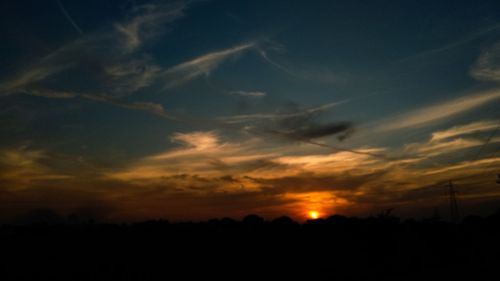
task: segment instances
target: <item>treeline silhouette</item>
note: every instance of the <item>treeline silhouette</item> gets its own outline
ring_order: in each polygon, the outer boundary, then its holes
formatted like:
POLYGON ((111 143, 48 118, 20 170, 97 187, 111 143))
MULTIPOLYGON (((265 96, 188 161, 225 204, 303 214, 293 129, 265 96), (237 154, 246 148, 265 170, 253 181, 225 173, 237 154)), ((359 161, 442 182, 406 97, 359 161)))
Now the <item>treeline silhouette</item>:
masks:
POLYGON ((301 224, 287 217, 282 217, 268 221, 256 215, 250 215, 239 221, 227 218, 210 220, 205 222, 181 222, 173 223, 166 220, 159 220, 125 224, 100 223, 72 218, 63 222, 44 222, 25 224, 5 224, 0 227, 1 274, 0 280, 216 280, 224 279, 237 280, 283 280, 290 279, 315 280, 426 280, 431 279, 452 280, 498 280, 500 263, 500 212, 486 217, 472 216, 464 218, 461 223, 453 224, 435 218, 419 220, 402 220, 390 215, 383 215, 367 218, 352 218, 336 215, 324 219, 310 220, 301 224))

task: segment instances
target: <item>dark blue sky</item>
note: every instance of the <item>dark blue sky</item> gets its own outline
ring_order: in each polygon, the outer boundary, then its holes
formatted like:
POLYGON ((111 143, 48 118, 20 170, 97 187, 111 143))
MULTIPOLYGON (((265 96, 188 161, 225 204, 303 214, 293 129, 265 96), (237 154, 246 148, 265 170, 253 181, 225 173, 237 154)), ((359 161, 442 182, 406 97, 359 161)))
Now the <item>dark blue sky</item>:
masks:
POLYGON ((47 207, 70 213, 81 208, 107 209, 98 215, 114 219, 133 219, 151 217, 200 218, 256 212, 266 216, 286 214, 300 218, 309 212, 361 214, 386 206, 401 206, 401 213, 420 214, 440 204, 441 183, 451 179, 462 185, 464 201, 469 209, 485 211, 500 195, 493 179, 500 165, 498 125, 500 90, 500 3, 496 1, 109 1, 2 1, 0 27, 0 162, 4 218, 35 207, 47 207))

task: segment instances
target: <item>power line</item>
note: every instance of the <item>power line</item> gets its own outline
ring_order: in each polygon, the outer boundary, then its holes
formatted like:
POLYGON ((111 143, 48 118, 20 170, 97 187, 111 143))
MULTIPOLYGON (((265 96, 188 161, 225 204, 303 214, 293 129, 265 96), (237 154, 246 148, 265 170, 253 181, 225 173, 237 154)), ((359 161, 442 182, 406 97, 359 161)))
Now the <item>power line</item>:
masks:
POLYGON ((496 134, 500 127, 500 123, 499 123, 496 128, 492 132, 482 145, 480 147, 477 154, 476 155, 473 162, 478 160, 478 159, 482 152, 485 146, 488 145, 491 140, 495 135, 496 134))

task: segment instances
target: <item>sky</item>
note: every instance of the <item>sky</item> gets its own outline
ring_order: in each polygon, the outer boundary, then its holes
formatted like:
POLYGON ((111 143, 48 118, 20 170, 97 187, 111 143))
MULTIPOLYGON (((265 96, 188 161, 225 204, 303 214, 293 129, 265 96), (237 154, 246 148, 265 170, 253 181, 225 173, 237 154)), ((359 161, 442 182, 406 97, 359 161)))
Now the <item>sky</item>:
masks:
POLYGON ((173 220, 203 220, 216 217, 240 218, 250 213, 272 218, 284 215, 303 221, 312 210, 322 216, 337 214, 368 217, 391 207, 396 216, 429 217, 436 209, 446 218, 449 204, 447 192, 450 180, 457 191, 462 214, 488 214, 500 207, 500 185, 496 183, 500 164, 500 1, 222 1, 22 0, 1 2, 0 7, 0 210, 0 220, 12 219, 37 208, 48 208, 65 215, 78 214, 116 222, 163 218, 173 220))

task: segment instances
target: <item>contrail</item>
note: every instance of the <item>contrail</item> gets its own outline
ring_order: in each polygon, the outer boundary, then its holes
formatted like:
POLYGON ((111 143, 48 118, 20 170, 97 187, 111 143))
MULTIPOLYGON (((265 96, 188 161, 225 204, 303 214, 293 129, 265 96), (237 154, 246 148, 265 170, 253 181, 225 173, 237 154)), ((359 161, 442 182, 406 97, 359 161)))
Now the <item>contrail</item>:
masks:
POLYGON ((398 159, 392 159, 382 154, 375 153, 357 150, 340 147, 318 142, 315 141, 302 139, 303 142, 323 147, 329 148, 333 150, 340 151, 348 152, 361 155, 366 155, 381 159, 387 161, 391 161, 396 160, 398 159))
POLYGON ((294 77, 299 77, 297 74, 286 67, 280 64, 269 58, 269 57, 265 51, 260 48, 257 49, 262 58, 267 62, 273 66, 286 73, 294 77))
POLYGON ((479 30, 466 36, 461 38, 458 40, 437 48, 423 51, 419 53, 409 56, 399 60, 398 63, 402 63, 427 56, 432 55, 445 51, 461 46, 475 40, 479 39, 483 36, 493 31, 500 29, 500 23, 495 24, 487 27, 481 30, 479 30))
POLYGON ((313 140, 308 138, 297 137, 293 137, 282 132, 274 130, 254 130, 249 132, 258 135, 267 135, 272 134, 276 136, 282 137, 297 141, 314 145, 321 147, 327 148, 336 151, 340 151, 354 153, 352 154, 366 155, 384 160, 389 162, 395 160, 399 159, 393 159, 386 156, 387 155, 352 149, 342 147, 319 142, 313 140))
POLYGON ((61 11, 74 28, 78 33, 83 34, 83 32, 81 29, 75 22, 64 7, 60 1, 61 0, 57 0, 58 5, 61 11))

